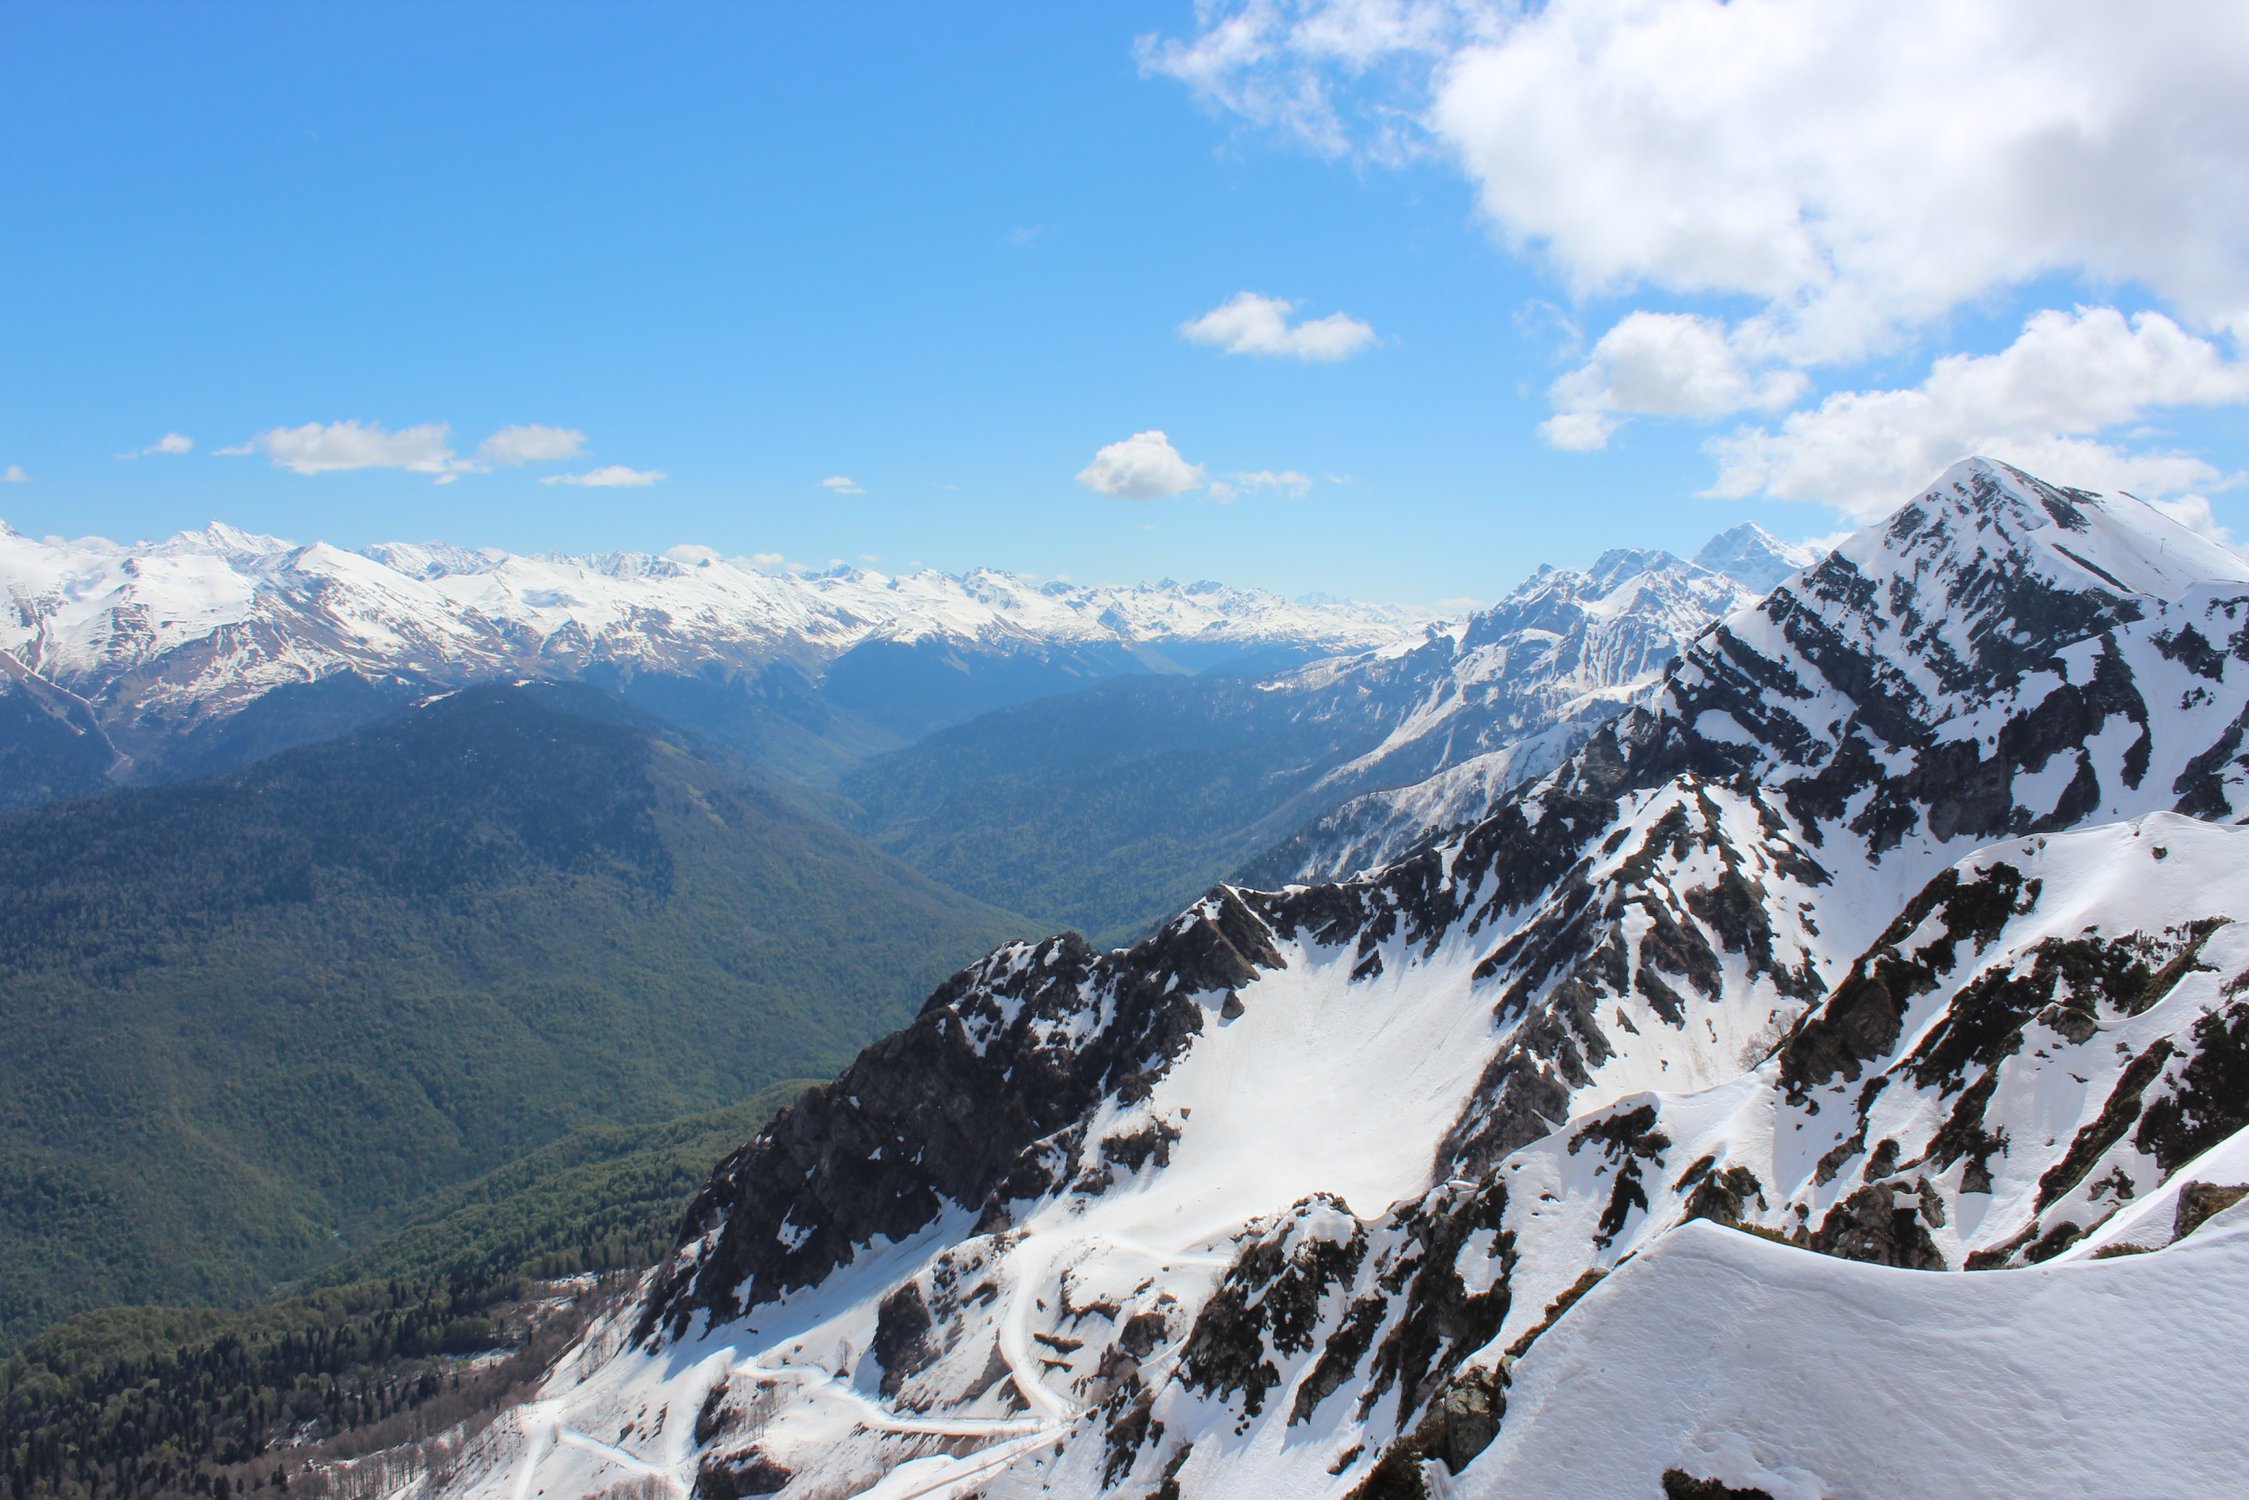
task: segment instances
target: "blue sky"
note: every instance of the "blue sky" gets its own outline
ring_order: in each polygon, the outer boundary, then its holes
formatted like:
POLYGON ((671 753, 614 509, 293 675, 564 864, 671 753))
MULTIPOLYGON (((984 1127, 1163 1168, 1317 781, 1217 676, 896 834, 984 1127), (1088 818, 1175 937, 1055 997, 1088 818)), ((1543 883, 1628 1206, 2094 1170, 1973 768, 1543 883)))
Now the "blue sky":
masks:
POLYGON ((150 536, 216 519, 308 540, 438 539, 521 550, 657 549, 686 541, 806 563, 985 565, 1114 582, 1168 575, 1417 601, 1495 595, 1543 559, 1573 564, 1620 543, 1686 548, 1744 518, 1794 537, 1831 533, 1907 495, 1963 443, 1996 434, 2048 477, 2159 494, 2199 522, 2249 531, 2238 338, 2248 330, 2241 112, 2244 7, 2180 5, 2170 31, 2121 41, 2074 7, 1987 7, 2026 98, 2082 81, 2064 116, 2023 137, 2017 110, 1961 104, 1933 169, 1908 124, 1949 92, 1913 47, 1974 53, 1977 35, 1900 40, 1859 0, 1829 12, 1835 63, 1873 71, 1866 99, 1837 109, 1769 1, 1569 0, 1526 14, 1469 0, 1316 0, 1205 5, 66 6, 15 0, 0 20, 0 517, 26 532, 150 536), (1291 308, 1215 322, 1199 342, 1181 329, 1247 291, 1291 308), (1740 64, 1723 83, 1692 64, 1701 44, 1740 64), (1657 81, 1635 73, 1651 42, 1681 65, 1657 81))

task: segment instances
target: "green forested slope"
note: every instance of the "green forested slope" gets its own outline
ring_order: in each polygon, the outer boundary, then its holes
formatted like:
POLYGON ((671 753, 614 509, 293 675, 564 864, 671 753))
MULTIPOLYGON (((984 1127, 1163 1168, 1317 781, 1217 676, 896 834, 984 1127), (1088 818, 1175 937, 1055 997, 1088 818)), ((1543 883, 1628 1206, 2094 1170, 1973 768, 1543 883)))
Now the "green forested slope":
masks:
POLYGON ((2 1350, 70 1311, 112 1303, 248 1302, 377 1238, 412 1204, 588 1126, 651 1123, 739 1101, 779 1080, 827 1075, 869 1039, 900 1022, 934 983, 1022 924, 920 878, 836 828, 750 788, 609 700, 584 691, 474 689, 340 741, 293 751, 209 783, 117 794, 0 817, 0 1345, 2 1350))
POLYGON ((1378 742, 1384 730, 1377 715, 1311 711, 1288 695, 1261 691, 1253 678, 1222 676, 1129 678, 995 712, 864 762, 841 781, 841 790, 859 809, 857 827, 918 870, 972 895, 1114 943, 1137 937, 1330 804, 1315 793, 1322 775, 1378 742))
POLYGON ((684 1209, 718 1159, 752 1136, 804 1086, 787 1082, 736 1105, 654 1125, 590 1127, 417 1206, 404 1229, 326 1269, 313 1284, 254 1308, 116 1307, 81 1314, 43 1332, 0 1364, 0 1495, 61 1499, 211 1494, 221 1478, 237 1493, 273 1484, 280 1470, 303 1466, 412 1441, 495 1404, 509 1384, 533 1377, 600 1298, 581 1291, 572 1307, 558 1309, 551 1277, 645 1266, 671 1247, 684 1209), (478 1355, 469 1379, 451 1356, 478 1355))

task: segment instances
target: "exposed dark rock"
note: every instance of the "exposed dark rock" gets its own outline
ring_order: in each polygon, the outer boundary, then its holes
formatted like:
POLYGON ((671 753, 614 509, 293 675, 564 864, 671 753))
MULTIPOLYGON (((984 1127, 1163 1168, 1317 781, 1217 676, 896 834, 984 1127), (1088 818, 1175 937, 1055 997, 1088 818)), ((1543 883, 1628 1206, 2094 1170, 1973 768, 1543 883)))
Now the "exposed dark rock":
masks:
POLYGON ((1759 1211, 1768 1207, 1762 1183, 1750 1169, 1738 1164, 1714 1172, 1715 1157, 1705 1156, 1687 1170, 1676 1185, 1677 1189, 1687 1192, 1683 1217, 1687 1219, 1705 1219, 1725 1225, 1739 1225, 1747 1221, 1746 1207, 1753 1199, 1759 1211))
POLYGON ((1599 1142, 1608 1161, 1617 1169, 1610 1200, 1604 1210, 1594 1242, 1597 1247, 1606 1248, 1620 1232, 1634 1209, 1646 1209, 1649 1200, 1642 1182, 1642 1164, 1658 1165, 1672 1143, 1668 1137, 1655 1128, 1657 1116, 1654 1104, 1644 1104, 1628 1111, 1603 1116, 1582 1127, 1569 1141, 1569 1151, 1574 1155, 1589 1142, 1599 1142))
POLYGON ((692 1495, 694 1500, 745 1500, 749 1497, 776 1495, 789 1485, 794 1476, 790 1470, 767 1457, 759 1448, 753 1446, 728 1455, 706 1457, 699 1466, 692 1495))
POLYGON ((2222 1185, 2194 1180, 2180 1189, 2174 1214, 2173 1240, 2183 1239, 2212 1217, 2249 1196, 2249 1185, 2222 1185))
POLYGON ((1240 1392, 1243 1410, 1254 1417, 1281 1376, 1267 1351, 1283 1357, 1312 1349, 1325 1298, 1332 1288, 1351 1283, 1366 1252, 1365 1231, 1355 1223, 1349 1238, 1339 1241, 1304 1230, 1304 1214, 1314 1204, 1346 1212, 1341 1200, 1325 1196, 1299 1205, 1277 1229, 1244 1247, 1199 1316, 1182 1350, 1179 1369, 1187 1385, 1224 1396, 1240 1392))
POLYGON ((906 1380, 929 1365, 939 1352, 931 1339, 932 1319, 918 1282, 908 1280, 897 1287, 881 1302, 870 1350, 881 1367, 880 1391, 888 1398, 896 1395, 906 1380))
POLYGON ((1507 1198, 1503 1184, 1488 1180, 1477 1185, 1455 1184, 1393 1212, 1392 1227, 1407 1230, 1409 1248, 1383 1271, 1379 1285, 1393 1300, 1399 1315, 1377 1347, 1358 1407, 1364 1415, 1393 1387, 1398 1391, 1397 1410, 1401 1425, 1418 1410, 1459 1361, 1491 1340, 1507 1317, 1515 1252, 1514 1235, 1503 1228, 1507 1198), (1468 1239, 1481 1229, 1493 1232, 1486 1255, 1498 1264, 1485 1290, 1471 1293, 1459 1267, 1468 1239))
POLYGON ((1911 1269, 1940 1270, 1948 1269, 1924 1222, 1917 1194, 1910 1206, 1899 1206, 1900 1188, 1885 1181, 1860 1188, 1832 1207, 1810 1239, 1810 1249, 1844 1258, 1911 1269))
POLYGON ((722 1377, 709 1388, 700 1407, 692 1429, 693 1438, 698 1447, 706 1446, 723 1430, 725 1423, 724 1407, 728 1391, 728 1380, 722 1377))
POLYGON ((2080 1129, 2062 1159, 2041 1175, 2037 1206, 2041 1213, 2087 1174, 2096 1161, 2121 1139, 2141 1114, 2145 1092, 2175 1052, 2170 1040, 2159 1038, 2126 1066, 2096 1119, 2080 1129))
POLYGON ((1774 1500, 1769 1492, 1753 1487, 1734 1487, 1715 1479, 1694 1477, 1684 1470, 1670 1469, 1661 1476, 1665 1500, 1774 1500))
POLYGON ((2238 1002, 2198 1019, 2192 1030, 2193 1052, 2179 1071, 2174 1091, 2149 1105, 2134 1138, 2135 1145, 2152 1156, 2167 1174, 2249 1124, 2249 1005, 2238 1002))

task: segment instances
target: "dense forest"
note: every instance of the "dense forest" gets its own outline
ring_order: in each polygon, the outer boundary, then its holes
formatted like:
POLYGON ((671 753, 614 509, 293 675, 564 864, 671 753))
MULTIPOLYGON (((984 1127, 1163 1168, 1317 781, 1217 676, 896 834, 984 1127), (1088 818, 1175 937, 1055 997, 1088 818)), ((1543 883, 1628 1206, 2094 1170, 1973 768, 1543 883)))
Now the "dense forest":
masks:
POLYGON ((868 1040, 902 1021, 934 984, 1025 924, 932 884, 828 822, 758 789, 685 738, 588 689, 473 689, 329 743, 289 751, 213 781, 111 794, 0 816, 0 1035, 0 1354, 72 1312, 121 1303, 248 1304, 386 1237, 430 1197, 582 1130, 650 1124, 725 1105, 785 1079, 828 1076, 868 1040))
POLYGON ((995 712, 863 763, 843 779, 840 789, 857 805, 860 830, 923 873, 982 900, 1111 942, 1132 941, 1329 805, 1308 794, 1328 769, 1376 746, 1386 728, 1374 717, 1310 712, 1297 696, 1263 691, 1253 677, 1217 673, 1200 677, 1131 677, 995 712))
POLYGON ((578 1133, 428 1203, 405 1229, 322 1273, 319 1285, 249 1310, 143 1306, 84 1313, 42 1334, 0 1365, 0 1483, 12 1500, 251 1493, 350 1494, 350 1460, 442 1441, 471 1413, 488 1413, 534 1379, 630 1275, 670 1247, 683 1208, 719 1157, 756 1133, 802 1086, 787 1083, 738 1105, 650 1127, 604 1127, 578 1133))

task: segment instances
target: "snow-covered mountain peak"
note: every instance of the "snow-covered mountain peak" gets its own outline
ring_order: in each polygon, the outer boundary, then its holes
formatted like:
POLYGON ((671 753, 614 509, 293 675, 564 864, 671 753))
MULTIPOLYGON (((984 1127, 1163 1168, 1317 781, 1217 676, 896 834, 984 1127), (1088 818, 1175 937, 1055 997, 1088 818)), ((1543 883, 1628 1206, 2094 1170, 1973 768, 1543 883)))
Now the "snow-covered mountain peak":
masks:
POLYGON ((180 531, 155 544, 151 550, 166 553, 210 553, 221 558, 239 558, 248 562, 296 550, 298 545, 283 537, 272 537, 220 522, 213 522, 197 531, 180 531))
POLYGON ((1779 540, 1754 522, 1746 522, 1715 535, 1694 555, 1693 562, 1710 570, 1727 575, 1760 593, 1768 592, 1792 574, 1815 562, 1821 554, 1814 548, 1779 540))
POLYGON ((2173 601, 2195 583, 2249 581, 2249 561, 2127 494, 2104 495, 2052 485, 1999 461, 1977 456, 1952 465, 1928 490, 1892 515, 1887 524, 1858 533, 1836 550, 1870 579, 1933 576, 1960 581, 1953 602, 1975 605, 2008 576, 2030 573, 2056 589, 2173 601))

